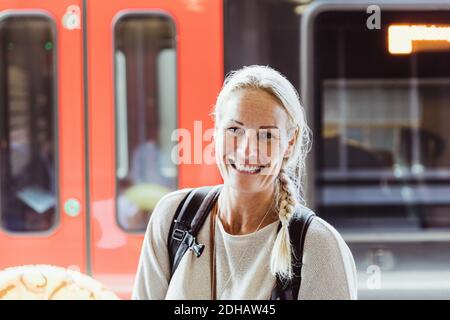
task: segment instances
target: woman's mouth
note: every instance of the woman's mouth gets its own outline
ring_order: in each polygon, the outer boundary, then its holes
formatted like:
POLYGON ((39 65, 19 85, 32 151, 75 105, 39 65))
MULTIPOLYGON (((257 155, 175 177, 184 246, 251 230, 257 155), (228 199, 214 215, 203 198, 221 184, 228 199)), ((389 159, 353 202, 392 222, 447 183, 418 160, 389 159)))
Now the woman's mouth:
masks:
POLYGON ((255 175, 261 172, 262 169, 267 166, 248 165, 244 165, 235 163, 230 159, 229 161, 232 167, 238 172, 242 174, 246 174, 255 175))

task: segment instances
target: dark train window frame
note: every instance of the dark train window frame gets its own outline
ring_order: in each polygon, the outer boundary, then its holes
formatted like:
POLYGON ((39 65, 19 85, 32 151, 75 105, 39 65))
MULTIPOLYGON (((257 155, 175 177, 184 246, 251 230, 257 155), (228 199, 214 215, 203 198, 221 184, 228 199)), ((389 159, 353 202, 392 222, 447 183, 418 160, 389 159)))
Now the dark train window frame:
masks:
MULTIPOLYGON (((44 10, 25 10, 21 11, 9 10, 0 14, 0 29, 3 22, 11 18, 15 19, 20 18, 41 18, 47 22, 53 37, 52 41, 53 45, 52 50, 53 54, 52 69, 52 107, 52 114, 53 145, 54 151, 53 158, 54 162, 55 202, 54 216, 52 222, 51 227, 45 230, 39 231, 34 230, 28 231, 19 231, 9 230, 4 224, 0 206, 0 232, 15 238, 32 237, 44 238, 52 235, 57 232, 61 225, 61 216, 62 212, 60 206, 61 206, 60 179, 60 154, 59 119, 59 109, 60 105, 58 92, 59 88, 59 79, 58 75, 59 69, 59 52, 58 48, 59 44, 58 38, 59 34, 57 23, 53 16, 44 10)), ((6 83, 3 83, 4 78, 0 77, 0 90, 6 90, 6 83)), ((3 98, 7 100, 7 94, 2 93, 3 98)), ((0 186, 0 192, 3 192, 1 184, 0 186)), ((6 159, 7 163, 10 160, 6 159)), ((0 61, 2 65, 4 62, 0 61)))

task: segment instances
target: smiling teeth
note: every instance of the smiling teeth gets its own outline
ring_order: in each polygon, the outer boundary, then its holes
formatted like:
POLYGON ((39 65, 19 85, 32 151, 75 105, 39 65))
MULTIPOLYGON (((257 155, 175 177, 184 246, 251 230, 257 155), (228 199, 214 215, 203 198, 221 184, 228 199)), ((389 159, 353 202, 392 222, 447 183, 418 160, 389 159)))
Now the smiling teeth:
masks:
POLYGON ((236 164, 235 163, 236 168, 241 171, 251 172, 255 172, 259 170, 261 168, 259 167, 255 167, 243 166, 236 164))

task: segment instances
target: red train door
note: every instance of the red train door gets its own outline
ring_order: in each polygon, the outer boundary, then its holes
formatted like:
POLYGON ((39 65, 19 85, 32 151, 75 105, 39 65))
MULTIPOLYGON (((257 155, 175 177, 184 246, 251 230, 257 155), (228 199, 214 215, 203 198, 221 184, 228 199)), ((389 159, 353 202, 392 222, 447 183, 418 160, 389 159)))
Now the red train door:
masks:
POLYGON ((129 297, 134 279, 146 225, 155 204, 166 193, 179 188, 220 183, 220 177, 214 163, 202 158, 202 150, 208 151, 208 143, 211 139, 212 120, 209 115, 223 80, 222 17, 222 1, 152 0, 109 0, 87 0, 86 4, 87 36, 89 170, 91 239, 90 245, 92 273, 94 277, 123 297, 129 297), (176 139, 183 136, 185 157, 179 162, 173 160, 173 150, 177 150, 176 139))
POLYGON ((86 263, 84 137, 82 66, 81 0, 22 0, 2 0, 0 4, 0 204, 0 269, 25 264, 49 264, 67 267, 86 272, 86 263))

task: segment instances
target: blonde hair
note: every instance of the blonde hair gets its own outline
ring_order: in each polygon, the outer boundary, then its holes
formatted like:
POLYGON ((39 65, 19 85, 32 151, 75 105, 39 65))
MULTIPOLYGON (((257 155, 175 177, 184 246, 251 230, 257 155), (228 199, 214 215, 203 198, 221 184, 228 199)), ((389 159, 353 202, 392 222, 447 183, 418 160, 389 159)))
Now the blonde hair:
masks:
POLYGON ((291 253, 291 244, 289 235, 288 226, 298 204, 305 204, 303 193, 303 183, 305 176, 305 160, 311 146, 311 131, 307 125, 305 111, 300 101, 299 95, 293 85, 279 72, 267 66, 251 65, 229 73, 219 94, 212 114, 217 122, 217 112, 232 92, 241 89, 258 89, 269 93, 278 99, 289 116, 289 139, 296 135, 295 144, 289 156, 283 160, 282 166, 277 178, 275 193, 275 206, 278 210, 278 214, 282 227, 277 236, 271 255, 270 267, 273 274, 277 274, 285 278, 292 278, 291 253))

